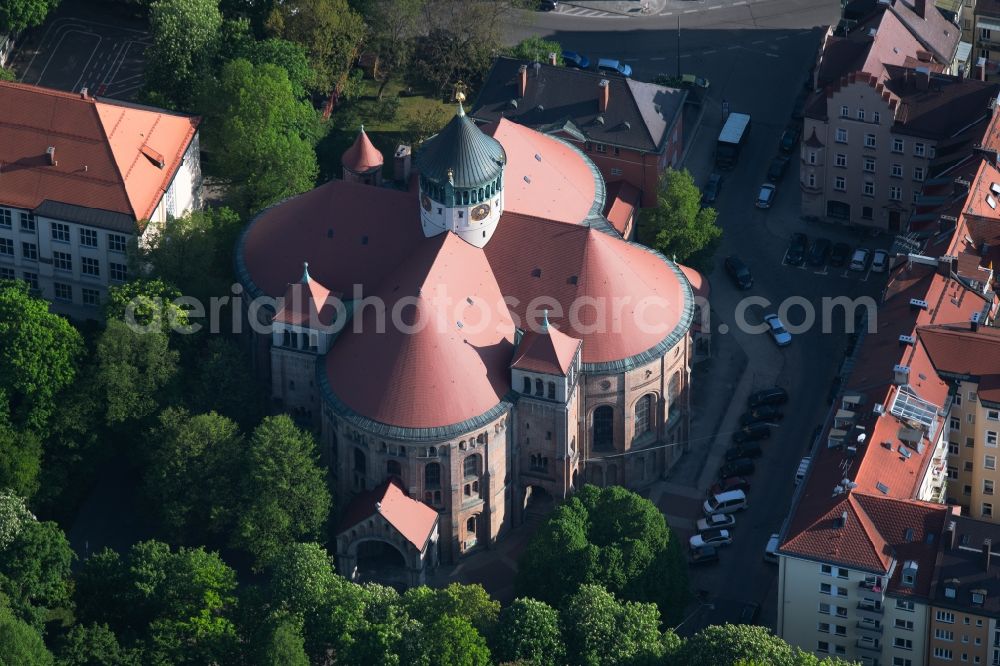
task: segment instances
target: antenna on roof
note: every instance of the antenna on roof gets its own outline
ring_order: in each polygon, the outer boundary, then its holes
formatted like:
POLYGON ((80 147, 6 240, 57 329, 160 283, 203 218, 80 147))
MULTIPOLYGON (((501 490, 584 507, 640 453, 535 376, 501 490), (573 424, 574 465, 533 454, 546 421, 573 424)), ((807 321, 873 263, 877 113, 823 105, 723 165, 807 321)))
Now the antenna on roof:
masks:
POLYGON ((548 309, 543 309, 543 316, 542 331, 547 333, 549 326, 548 313, 548 309))
POLYGON ((303 274, 301 280, 302 283, 307 283, 310 281, 310 277, 308 269, 308 262, 304 260, 303 265, 303 274))

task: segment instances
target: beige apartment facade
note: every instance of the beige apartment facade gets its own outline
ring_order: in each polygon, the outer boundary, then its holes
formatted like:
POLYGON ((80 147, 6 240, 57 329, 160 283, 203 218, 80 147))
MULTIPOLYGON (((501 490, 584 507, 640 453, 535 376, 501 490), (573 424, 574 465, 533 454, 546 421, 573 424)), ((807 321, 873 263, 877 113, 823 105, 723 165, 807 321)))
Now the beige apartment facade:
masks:
POLYGON ((932 604, 929 615, 928 651, 927 662, 928 666, 947 666, 956 662, 972 664, 995 664, 1000 662, 990 660, 991 651, 996 652, 1000 658, 1000 648, 993 647, 995 642, 990 639, 996 633, 996 620, 986 617, 932 604))
POLYGON ((962 506, 963 514, 993 522, 1000 522, 1000 472, 998 468, 1000 428, 1000 405, 981 402, 978 397, 978 382, 962 381, 957 383, 949 416, 949 470, 948 500, 962 506))

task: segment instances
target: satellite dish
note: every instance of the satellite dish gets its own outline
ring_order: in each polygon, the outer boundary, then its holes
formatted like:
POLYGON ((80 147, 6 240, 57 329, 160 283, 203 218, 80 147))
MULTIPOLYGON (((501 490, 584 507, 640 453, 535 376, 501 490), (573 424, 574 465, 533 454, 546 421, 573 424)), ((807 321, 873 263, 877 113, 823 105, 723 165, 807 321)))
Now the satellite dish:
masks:
POLYGON ((866 433, 862 433, 860 434, 859 434, 856 441, 860 444, 864 443, 866 439, 866 433))

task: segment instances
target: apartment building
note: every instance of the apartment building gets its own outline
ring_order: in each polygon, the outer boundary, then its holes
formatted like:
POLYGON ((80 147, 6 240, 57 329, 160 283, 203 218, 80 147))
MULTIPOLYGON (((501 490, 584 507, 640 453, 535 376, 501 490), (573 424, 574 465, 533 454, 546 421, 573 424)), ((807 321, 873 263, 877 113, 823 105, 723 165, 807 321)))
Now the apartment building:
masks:
POLYGON ((976 0, 936 0, 935 5, 944 15, 946 19, 954 23, 961 29, 961 42, 971 47, 974 42, 974 15, 976 7, 976 0))
POLYGON ((127 248, 131 242, 150 237, 166 221, 200 206, 201 177, 197 118, 148 107, 92 97, 85 91, 70 93, 21 84, 0 82, 0 203, 0 279, 24 279, 36 293, 51 301, 55 310, 79 318, 98 318, 109 286, 128 279, 127 248))
POLYGON ((991 80, 997 76, 997 67, 1000 62, 1000 0, 977 0, 974 12, 974 58, 986 60, 986 77, 991 80))

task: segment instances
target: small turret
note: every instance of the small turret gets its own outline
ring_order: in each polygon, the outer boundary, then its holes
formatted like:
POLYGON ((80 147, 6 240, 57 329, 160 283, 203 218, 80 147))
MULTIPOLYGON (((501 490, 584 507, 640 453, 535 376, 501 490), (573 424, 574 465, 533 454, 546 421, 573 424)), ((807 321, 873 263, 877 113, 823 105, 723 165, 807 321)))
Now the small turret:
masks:
POLYGON ((383 155, 374 146, 367 135, 362 124, 356 139, 350 148, 342 154, 343 177, 344 181, 357 182, 372 185, 380 185, 382 180, 383 155))

